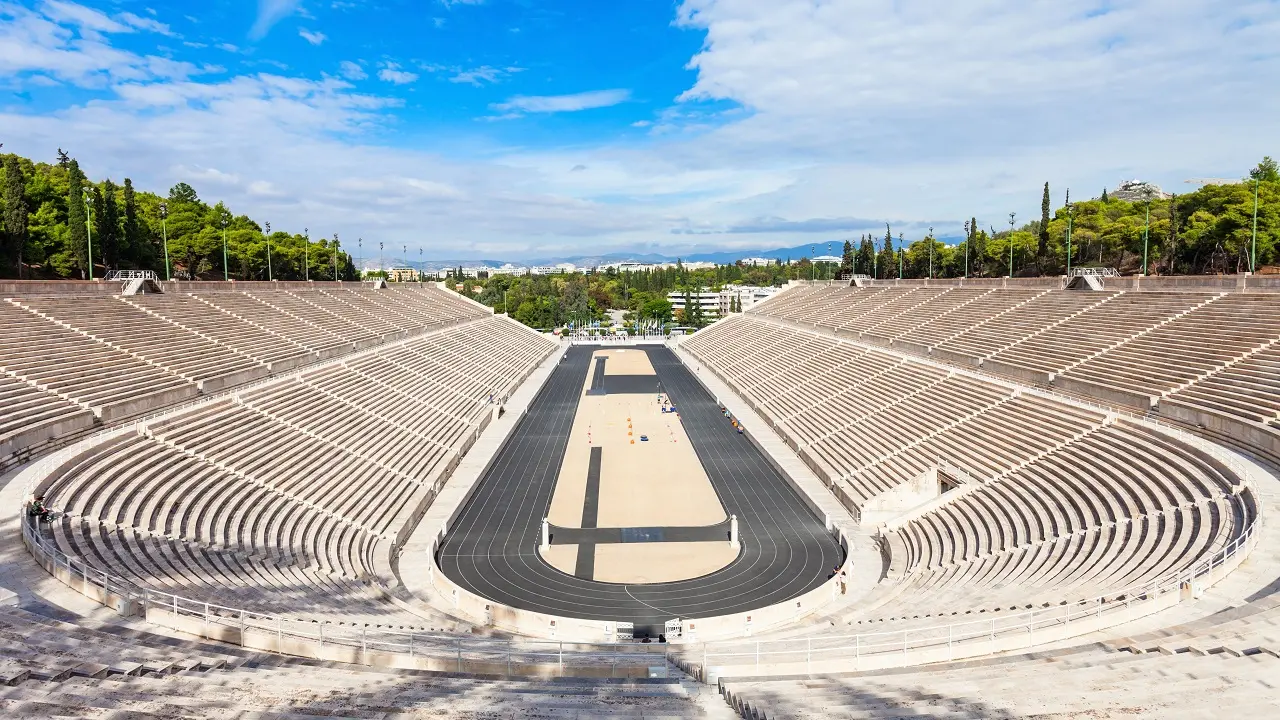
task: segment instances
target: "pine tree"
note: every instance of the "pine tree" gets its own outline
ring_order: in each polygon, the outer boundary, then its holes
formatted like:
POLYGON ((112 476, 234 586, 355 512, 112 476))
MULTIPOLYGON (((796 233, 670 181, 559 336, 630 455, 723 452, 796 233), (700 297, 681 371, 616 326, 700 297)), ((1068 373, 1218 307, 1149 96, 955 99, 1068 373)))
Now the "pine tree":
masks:
POLYGON ((1109 197, 1108 192, 1105 187, 1101 196, 1101 202, 1105 203, 1109 201, 1109 197))
POLYGON ((65 151, 58 147, 57 152, 57 163, 60 168, 67 169, 72 161, 69 156, 65 151))
POLYGON ((1168 247, 1167 254, 1168 258, 1167 271, 1170 274, 1176 274, 1176 263, 1178 236, 1178 220, 1177 196, 1175 193, 1170 199, 1170 207, 1168 247))
POLYGON ((119 211, 117 201, 117 186, 109 179, 102 184, 101 189, 95 188, 95 232, 101 244, 101 254, 107 267, 111 269, 118 268, 120 256, 120 234, 119 211))
POLYGON ((75 158, 68 161, 69 185, 67 204, 68 243, 73 254, 82 279, 86 279, 90 261, 88 255, 88 240, 83 192, 86 179, 75 158))
POLYGON ((23 277, 23 251, 27 240, 28 210, 25 194, 25 179, 21 163, 16 155, 9 155, 4 160, 5 184, 3 192, 5 239, 5 254, 14 258, 18 278, 23 277))
POLYGON ((858 254, 857 265, 861 268, 863 273, 870 274, 873 268, 875 251, 872 236, 868 235, 863 238, 858 254))
POLYGON ((131 264, 136 268, 141 268, 148 264, 148 259, 145 244, 142 238, 138 220, 138 214, 137 201, 131 179, 125 178, 123 188, 124 217, 121 240, 122 250, 122 255, 128 258, 131 264))
POLYGON ((847 276, 855 271, 855 262, 853 246, 851 240, 846 239, 843 248, 842 260, 840 270, 841 274, 847 276))
POLYGON ((1043 262, 1047 255, 1049 239, 1050 205, 1050 196, 1049 183, 1045 182, 1043 193, 1041 211, 1041 219, 1038 242, 1037 254, 1038 262, 1043 262))

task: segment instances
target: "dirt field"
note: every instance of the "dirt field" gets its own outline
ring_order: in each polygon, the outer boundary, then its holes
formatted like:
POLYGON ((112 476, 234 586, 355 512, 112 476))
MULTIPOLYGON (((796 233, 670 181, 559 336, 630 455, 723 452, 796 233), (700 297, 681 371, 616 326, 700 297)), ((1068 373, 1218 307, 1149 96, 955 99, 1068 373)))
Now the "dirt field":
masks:
MULTIPOLYGON (((592 447, 601 449, 596 528, 706 526, 721 523, 728 518, 676 413, 663 413, 657 390, 657 377, 646 353, 634 348, 611 348, 594 352, 547 517, 554 526, 582 528, 592 447), (653 376, 654 393, 590 394, 597 357, 606 357, 605 376, 628 376, 633 380, 653 376)), ((632 583, 668 582, 702 576, 731 563, 738 553, 726 542, 596 544, 594 579, 609 582, 632 583)), ((552 546, 543 556, 554 567, 573 575, 577 557, 577 545, 552 546)))

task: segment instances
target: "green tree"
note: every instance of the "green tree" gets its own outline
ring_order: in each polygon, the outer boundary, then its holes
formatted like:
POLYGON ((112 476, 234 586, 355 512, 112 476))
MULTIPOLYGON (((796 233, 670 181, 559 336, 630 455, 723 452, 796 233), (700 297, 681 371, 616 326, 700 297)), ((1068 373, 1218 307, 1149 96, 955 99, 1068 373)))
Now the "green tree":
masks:
POLYGON ((1049 230, 1051 206, 1049 183, 1045 181, 1043 192, 1041 210, 1041 216, 1036 253, 1037 262, 1042 264, 1047 257, 1050 239, 1050 234, 1049 230))
POLYGON ((23 256, 28 234, 28 205, 26 197, 26 183, 21 161, 17 156, 11 154, 4 159, 5 182, 3 192, 4 220, 4 256, 13 260, 16 277, 23 277, 23 256))
POLYGON ((846 239, 844 242, 840 272, 842 275, 847 276, 854 272, 855 260, 853 245, 850 239, 846 239))
POLYGON ((86 209, 84 203, 84 190, 86 179, 76 160, 73 158, 68 161, 67 170, 68 175, 67 206, 67 242, 70 246, 70 252, 80 273, 81 279, 86 279, 91 260, 88 251, 88 231, 86 209))
POLYGON ((1253 169, 1249 173, 1249 177, 1254 180, 1259 180, 1262 182, 1273 183, 1280 182, 1280 165, 1269 156, 1265 156, 1261 162, 1253 169))
POLYGON ((151 257, 142 234, 138 213, 138 202, 132 182, 130 178, 125 178, 122 193, 124 208, 123 224, 121 234, 122 254, 133 268, 142 269, 149 264, 151 257))
POLYGON ((120 253, 120 232, 119 215, 116 194, 117 186, 108 178, 100 187, 94 186, 94 220, 95 242, 100 248, 99 252, 107 269, 118 268, 120 253))
POLYGON ((873 238, 869 235, 865 235, 858 250, 857 262, 858 272, 869 275, 872 273, 875 262, 875 251, 873 238))

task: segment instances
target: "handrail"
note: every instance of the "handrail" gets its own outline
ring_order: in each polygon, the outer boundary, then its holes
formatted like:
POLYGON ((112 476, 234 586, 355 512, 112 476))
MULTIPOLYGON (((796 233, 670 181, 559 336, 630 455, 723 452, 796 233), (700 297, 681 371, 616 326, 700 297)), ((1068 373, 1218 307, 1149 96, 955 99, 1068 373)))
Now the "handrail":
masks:
MULTIPOLYGON (((905 665, 911 652, 946 651, 943 660, 988 653, 966 653, 967 648, 985 646, 995 653, 1000 640, 1027 635, 1027 642, 1014 647, 1031 647, 1034 632, 1058 627, 1067 632, 1061 637, 1071 637, 1070 623, 1122 613, 1126 616, 1102 627, 1088 626, 1079 632, 1086 632, 1140 617, 1145 609, 1171 593, 1195 588, 1195 581, 1225 567, 1229 560, 1243 560, 1256 544, 1263 522, 1260 513, 1245 529, 1221 549, 1189 567, 1141 585, 1082 600, 1012 614, 996 615, 986 619, 901 630, 847 635, 817 635, 780 640, 707 642, 701 645, 702 679, 709 679, 709 669, 718 664, 753 664, 758 668, 762 658, 776 658, 772 662, 812 665, 816 650, 820 662, 853 660, 857 665, 864 657, 879 660, 877 667, 905 665), (748 662, 723 662, 727 659, 744 657, 748 662)), ((1163 609, 1155 606, 1151 612, 1163 609)))
POLYGON ((25 512, 24 502, 22 522, 23 539, 34 556, 48 560, 54 567, 49 571, 57 577, 57 568, 67 573, 66 585, 74 578, 82 583, 81 593, 111 607, 121 600, 131 604, 151 623, 179 630, 191 631, 190 623, 181 622, 183 618, 201 623, 202 635, 207 638, 226 635, 212 629, 219 628, 241 634, 241 645, 248 648, 244 634, 253 630, 283 646, 285 640, 318 643, 320 647, 335 646, 367 653, 372 652, 456 663, 456 670, 462 672, 476 663, 505 662, 509 672, 513 666, 524 664, 556 665, 563 675, 566 667, 610 665, 610 669, 651 666, 658 661, 665 665, 669 652, 666 644, 620 643, 586 644, 552 640, 470 638, 457 634, 408 631, 340 624, 330 621, 300 620, 193 599, 144 587, 66 555, 44 539, 25 512))
POLYGON ((157 274, 153 271, 147 270, 114 270, 108 272, 104 280, 107 281, 125 281, 138 279, 145 280, 158 280, 157 274))

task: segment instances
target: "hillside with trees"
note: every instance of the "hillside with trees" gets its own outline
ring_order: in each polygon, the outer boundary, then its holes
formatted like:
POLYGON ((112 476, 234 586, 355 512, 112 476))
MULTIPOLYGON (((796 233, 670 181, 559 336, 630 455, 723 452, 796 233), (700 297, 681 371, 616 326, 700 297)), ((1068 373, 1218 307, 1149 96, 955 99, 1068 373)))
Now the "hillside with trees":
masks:
MULTIPOLYGON (((1257 199, 1257 266, 1280 263, 1280 169, 1268 156, 1239 183, 1210 184, 1179 196, 1129 200, 1102 196, 1052 209, 1049 183, 1040 188, 1041 216, 1018 225, 1016 215, 996 221, 966 221, 964 240, 950 245, 930 235, 910 241, 887 225, 883 234, 845 241, 840 265, 788 259, 760 266, 726 265, 692 271, 681 264, 657 270, 492 277, 466 280, 465 292, 533 327, 547 327, 604 320, 608 310, 624 310, 632 320, 701 324, 709 318, 676 317, 666 296, 671 292, 717 291, 727 283, 773 287, 795 279, 826 279, 854 272, 885 278, 1060 275, 1070 267, 1105 266, 1127 273, 1142 272, 1144 249, 1149 274, 1235 273, 1249 270, 1253 250, 1255 191, 1257 199)), ((358 272, 336 237, 311 240, 306 233, 285 232, 201 199, 193 186, 180 182, 163 195, 135 188, 129 178, 89 181, 74 158, 59 150, 55 163, 43 163, 8 154, 0 165, 0 277, 34 279, 89 278, 89 247, 95 279, 109 270, 151 269, 161 277, 258 280, 333 279, 335 253, 339 279, 355 280, 358 272), (170 270, 166 275, 166 238, 170 270)))
POLYGON ((166 237, 170 277, 255 280, 334 279, 336 254, 337 278, 355 280, 358 271, 336 237, 310 240, 306 235, 275 230, 267 238, 268 225, 234 213, 221 202, 211 205, 200 198, 192 186, 179 182, 164 196, 135 188, 130 179, 90 181, 75 160, 59 149, 56 163, 41 163, 11 154, 4 155, 0 180, 3 226, 0 249, 0 277, 29 279, 88 278, 90 273, 89 251, 92 247, 92 277, 101 278, 108 270, 151 270, 165 278, 166 237))

